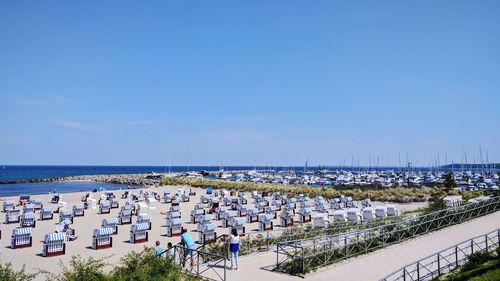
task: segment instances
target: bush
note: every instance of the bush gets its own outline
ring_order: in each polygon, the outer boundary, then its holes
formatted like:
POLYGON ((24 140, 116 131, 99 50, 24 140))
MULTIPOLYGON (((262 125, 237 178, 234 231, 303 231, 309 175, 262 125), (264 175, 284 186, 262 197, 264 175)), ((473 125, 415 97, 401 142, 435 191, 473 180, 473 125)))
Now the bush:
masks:
POLYGON ((178 280, 182 277, 179 269, 175 266, 173 262, 167 259, 157 257, 151 248, 145 248, 144 251, 138 253, 134 251, 131 252, 121 259, 121 265, 115 268, 112 273, 112 280, 123 280, 146 281, 150 281, 152 280, 157 281, 178 280))
POLYGON ((477 252, 472 254, 468 256, 468 261, 462 266, 461 271, 467 271, 471 270, 484 263, 492 258, 492 254, 488 252, 484 251, 480 251, 482 252, 477 252))
MULTIPOLYGON (((136 252, 132 251, 121 259, 120 264, 109 271, 105 269, 110 265, 106 261, 107 258, 97 259, 90 258, 88 259, 83 259, 79 256, 73 256, 68 267, 61 264, 62 269, 62 273, 58 274, 42 271, 46 276, 47 280, 66 281, 147 281, 165 281, 190 280, 194 278, 183 273, 180 270, 171 260, 157 257, 152 248, 146 248, 141 252, 136 252)), ((30 279, 2 279, 0 274, 0 280, 16 281, 19 280, 32 280, 30 279)))
POLYGON ((12 268, 12 264, 8 263, 4 264, 0 263, 0 280, 5 281, 30 281, 34 279, 37 275, 38 274, 29 274, 25 272, 25 266, 23 265, 22 269, 18 271, 16 271, 12 268))
POLYGON ((47 280, 66 281, 94 281, 109 280, 109 276, 104 272, 104 267, 108 265, 105 261, 106 258, 96 259, 91 257, 88 259, 83 259, 79 255, 75 256, 72 256, 68 267, 61 262, 60 261, 60 266, 62 269, 62 273, 58 274, 51 273, 47 271, 43 271, 41 272, 47 276, 47 280))

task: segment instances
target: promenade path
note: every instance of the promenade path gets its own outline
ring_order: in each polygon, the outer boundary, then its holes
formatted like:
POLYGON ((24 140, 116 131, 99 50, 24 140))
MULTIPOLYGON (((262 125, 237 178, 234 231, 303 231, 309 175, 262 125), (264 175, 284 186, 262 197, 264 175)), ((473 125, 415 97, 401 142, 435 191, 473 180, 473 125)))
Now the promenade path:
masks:
POLYGON ((271 271, 276 262, 276 253, 271 251, 247 256, 240 258, 239 270, 227 270, 227 281, 255 281, 304 280, 319 281, 342 280, 378 280, 388 274, 408 264, 471 238, 500 228, 500 212, 496 212, 458 225, 445 228, 426 235, 384 248, 371 253, 354 258, 327 267, 307 275, 305 279, 271 271))

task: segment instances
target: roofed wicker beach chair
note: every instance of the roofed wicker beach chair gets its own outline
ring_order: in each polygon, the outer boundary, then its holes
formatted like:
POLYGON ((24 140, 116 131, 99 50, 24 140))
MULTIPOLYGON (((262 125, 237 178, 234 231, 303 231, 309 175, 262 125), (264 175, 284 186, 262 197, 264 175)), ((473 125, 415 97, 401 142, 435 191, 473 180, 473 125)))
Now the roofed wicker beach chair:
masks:
POLYGON ((146 213, 141 213, 143 214, 139 214, 137 217, 136 223, 139 224, 144 223, 148 224, 148 230, 151 230, 152 225, 151 220, 152 222, 152 216, 146 213))
POLYGON ((109 214, 110 212, 111 207, 110 206, 110 202, 107 200, 103 200, 100 202, 99 209, 99 214, 109 214))
POLYGON ((36 226, 35 213, 29 212, 21 215, 20 220, 20 226, 23 227, 34 227, 36 226))
POLYGON ((11 239, 11 248, 13 249, 31 247, 32 245, 32 228, 30 227, 23 227, 19 228, 13 229, 11 239))
POLYGON ((53 219, 53 212, 52 208, 48 207, 45 207, 40 210, 40 220, 48 220, 53 219))
POLYGON ((10 223, 16 222, 17 224, 20 220, 20 210, 10 210, 12 211, 7 211, 6 214, 5 223, 9 224, 10 223))
POLYGON ((15 202, 12 200, 5 200, 3 203, 3 212, 5 212, 15 210, 15 202))
POLYGON ((113 233, 111 234, 118 234, 118 230, 119 218, 115 217, 110 217, 112 218, 107 218, 102 220, 101 227, 104 228, 111 228, 113 229, 113 233))
POLYGON ((94 230, 92 238, 92 248, 95 250, 109 248, 113 247, 112 246, 112 239, 111 235, 113 234, 114 230, 113 228, 109 227, 102 227, 104 228, 94 229, 94 230))
POLYGON ((66 234, 64 233, 50 233, 45 235, 43 242, 42 240, 43 245, 42 254, 45 257, 49 257, 53 256, 64 255, 66 251, 66 243, 65 245, 66 238, 66 234))
POLYGON ((140 243, 147 242, 148 240, 148 233, 147 231, 149 227, 149 223, 142 223, 138 224, 134 224, 131 226, 130 235, 130 243, 140 243))
POLYGON ((75 217, 84 216, 85 214, 85 207, 83 203, 81 203, 73 206, 73 216, 75 217))
POLYGON ((59 222, 61 222, 65 220, 71 220, 69 221, 73 222, 73 211, 67 210, 61 210, 59 213, 59 222))

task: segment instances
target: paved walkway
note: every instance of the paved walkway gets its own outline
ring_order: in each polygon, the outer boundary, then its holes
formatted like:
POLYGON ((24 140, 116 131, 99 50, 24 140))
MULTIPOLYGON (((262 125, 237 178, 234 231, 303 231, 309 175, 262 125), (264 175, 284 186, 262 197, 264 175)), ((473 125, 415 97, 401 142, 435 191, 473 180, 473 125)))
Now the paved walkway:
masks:
MULTIPOLYGON (((342 280, 378 280, 388 274, 408 264, 425 257, 433 253, 447 248, 468 239, 494 230, 500 228, 500 211, 495 213, 457 225, 453 226, 410 240, 381 249, 374 252, 344 261, 319 270, 319 271, 306 275, 305 280, 317 281, 342 280)), ((272 252, 266 252, 240 258, 240 268, 237 270, 227 270, 227 280, 233 281, 304 280, 301 278, 274 272, 270 270, 276 263, 276 253, 272 252)))

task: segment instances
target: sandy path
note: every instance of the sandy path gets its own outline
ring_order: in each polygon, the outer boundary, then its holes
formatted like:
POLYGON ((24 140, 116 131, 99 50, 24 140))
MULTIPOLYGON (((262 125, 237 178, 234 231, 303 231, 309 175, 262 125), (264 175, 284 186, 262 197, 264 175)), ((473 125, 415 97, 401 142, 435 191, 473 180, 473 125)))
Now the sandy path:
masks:
MULTIPOLYGON (((378 280, 388 274, 408 264, 425 257, 433 253, 447 248, 468 239, 494 230, 500 228, 500 211, 459 225, 452 226, 430 234, 398 244, 355 258, 333 265, 306 276, 306 280, 316 281, 339 280, 378 280)), ((248 280, 301 280, 301 278, 273 272, 269 270, 276 262, 276 252, 269 252, 240 258, 240 268, 236 271, 228 271, 228 280, 237 280, 241 281, 248 280)))

